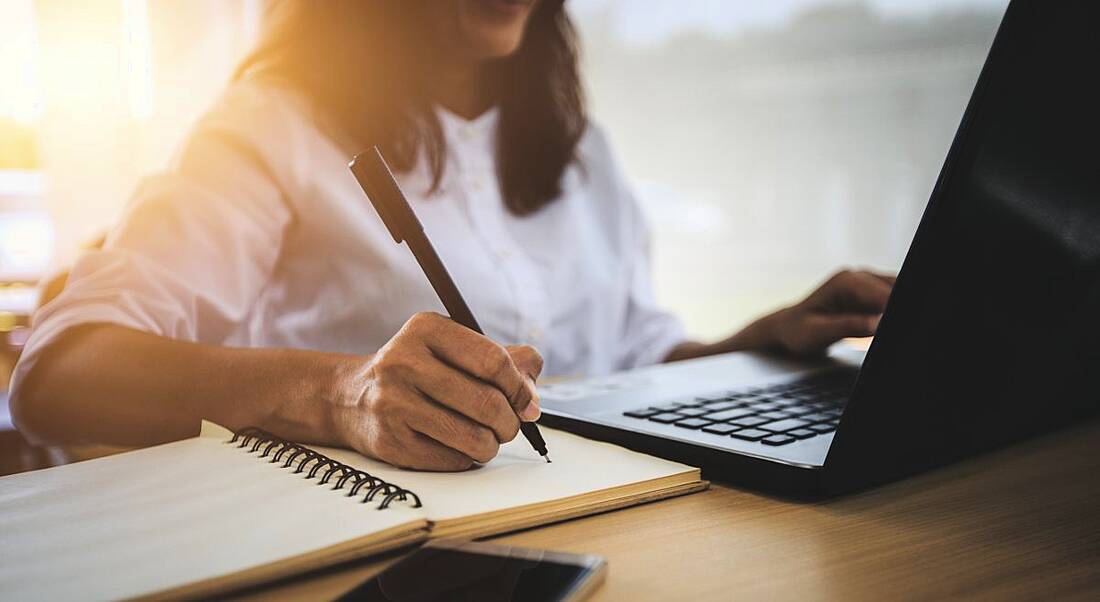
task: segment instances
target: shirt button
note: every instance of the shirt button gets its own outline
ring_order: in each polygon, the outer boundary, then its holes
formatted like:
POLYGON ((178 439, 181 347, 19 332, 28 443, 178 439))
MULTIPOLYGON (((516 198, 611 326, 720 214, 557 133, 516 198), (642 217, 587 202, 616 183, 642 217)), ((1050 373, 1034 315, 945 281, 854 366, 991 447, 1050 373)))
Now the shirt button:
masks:
POLYGON ((536 326, 531 326, 528 331, 528 339, 532 342, 538 342, 541 337, 542 333, 541 329, 536 326))
POLYGON ((511 258, 512 254, 510 250, 506 249, 497 249, 495 252, 496 257, 500 260, 506 260, 511 258))
POLYGON ((460 128, 459 133, 460 138, 467 141, 473 139, 473 130, 469 126, 460 128))

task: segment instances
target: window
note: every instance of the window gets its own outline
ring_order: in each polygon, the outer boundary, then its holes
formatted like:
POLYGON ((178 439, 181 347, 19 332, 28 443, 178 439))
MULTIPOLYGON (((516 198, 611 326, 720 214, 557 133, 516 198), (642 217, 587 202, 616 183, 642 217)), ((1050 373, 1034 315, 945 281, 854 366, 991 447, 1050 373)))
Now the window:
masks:
POLYGON ((798 299, 836 267, 863 265, 891 271, 899 268, 1007 2, 1003 0, 883 0, 857 1, 787 0, 771 2, 577 0, 571 7, 582 36, 587 83, 595 119, 604 126, 655 227, 655 284, 660 301, 683 316, 694 335, 718 336, 774 307, 798 299))
MULTIPOLYGON (((33 4, 31 0, 10 0, 5 3, 0 21, 0 93, 0 282, 33 281, 47 264, 52 243, 52 229, 42 206, 42 182, 39 170, 39 153, 36 126, 41 114, 41 100, 37 66, 37 42, 33 25, 33 4)), ((31 293, 26 289, 0 285, 0 311, 9 304, 25 303, 31 293)))
POLYGON ((222 91, 236 62, 255 41, 263 9, 269 0, 188 0, 98 0, 94 2, 44 2, 32 0, 3 0, 0 9, 0 282, 40 278, 51 263, 67 264, 85 242, 97 236, 114 221, 142 176, 163 168, 189 126, 222 91))

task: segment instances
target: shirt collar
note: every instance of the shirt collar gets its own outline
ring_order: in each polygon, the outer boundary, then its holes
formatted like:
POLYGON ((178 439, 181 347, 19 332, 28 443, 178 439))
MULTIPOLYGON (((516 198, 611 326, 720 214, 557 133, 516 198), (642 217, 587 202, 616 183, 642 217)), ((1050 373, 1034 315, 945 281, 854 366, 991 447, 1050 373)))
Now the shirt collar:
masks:
POLYGON ((486 142, 491 140, 497 124, 499 109, 494 106, 477 117, 471 120, 466 119, 437 104, 436 111, 448 139, 464 142, 486 142))

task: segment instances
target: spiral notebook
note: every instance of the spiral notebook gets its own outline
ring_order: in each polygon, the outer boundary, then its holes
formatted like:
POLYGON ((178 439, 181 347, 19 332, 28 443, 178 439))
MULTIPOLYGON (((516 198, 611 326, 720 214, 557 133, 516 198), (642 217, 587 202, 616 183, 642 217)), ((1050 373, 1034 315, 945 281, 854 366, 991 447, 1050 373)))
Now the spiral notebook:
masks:
POLYGON ((434 537, 480 537, 623 507, 705 489, 697 469, 549 429, 543 431, 555 462, 547 465, 521 438, 502 447, 497 459, 463 473, 428 473, 397 469, 349 451, 297 445, 252 428, 236 434, 206 422, 199 437, 80 463, 0 478, 0 598, 26 600, 202 597, 395 548, 434 537))

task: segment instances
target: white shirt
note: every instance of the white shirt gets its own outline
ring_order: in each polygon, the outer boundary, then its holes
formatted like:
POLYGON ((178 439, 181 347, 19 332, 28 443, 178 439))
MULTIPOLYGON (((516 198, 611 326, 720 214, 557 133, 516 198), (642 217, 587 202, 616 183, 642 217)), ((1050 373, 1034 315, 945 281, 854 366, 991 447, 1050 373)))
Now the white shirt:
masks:
MULTIPOLYGON (((36 314, 31 336, 13 376, 13 391, 45 348, 66 329, 81 323, 112 323, 181 340, 231 346, 292 347, 366 354, 380 349, 415 311, 445 311, 407 247, 396 245, 347 167, 349 157, 312 122, 301 99, 289 91, 249 82, 234 84, 194 129, 167 171, 144 181, 102 250, 86 253, 75 264, 66 290, 36 314)), ((496 180, 494 154, 495 109, 470 122, 439 110, 449 150, 441 189, 429 196, 430 176, 424 161, 397 179, 487 336, 503 344, 531 343, 545 356, 544 374, 598 374, 658 362, 684 337, 680 321, 655 306, 650 283, 647 225, 599 130, 591 125, 577 148, 583 170, 571 165, 562 178, 562 196, 533 215, 518 218, 504 207, 496 180)))

